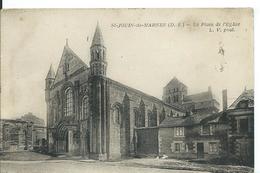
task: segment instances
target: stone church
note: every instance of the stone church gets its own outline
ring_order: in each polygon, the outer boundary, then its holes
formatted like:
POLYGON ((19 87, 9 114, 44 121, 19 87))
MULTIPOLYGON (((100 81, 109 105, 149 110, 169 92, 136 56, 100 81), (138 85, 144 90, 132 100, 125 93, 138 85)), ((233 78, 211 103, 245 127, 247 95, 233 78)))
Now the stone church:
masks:
MULTIPOLYGON (((47 129, 48 151, 51 153, 80 156, 102 160, 109 160, 125 158, 136 154, 138 145, 144 145, 139 140, 136 133, 137 129, 158 127, 159 123, 163 121, 166 116, 181 117, 186 115, 186 111, 181 108, 178 104, 171 104, 172 97, 165 97, 165 102, 159 99, 113 80, 106 76, 106 71, 109 64, 106 59, 107 51, 99 25, 97 25, 90 49, 90 60, 89 65, 85 64, 73 51, 69 46, 67 41, 64 47, 59 65, 55 73, 52 65, 50 68, 46 78, 45 98, 47 105, 47 129)), ((158 138, 155 134, 154 138, 158 138)), ((178 101, 176 96, 175 101, 178 101)))

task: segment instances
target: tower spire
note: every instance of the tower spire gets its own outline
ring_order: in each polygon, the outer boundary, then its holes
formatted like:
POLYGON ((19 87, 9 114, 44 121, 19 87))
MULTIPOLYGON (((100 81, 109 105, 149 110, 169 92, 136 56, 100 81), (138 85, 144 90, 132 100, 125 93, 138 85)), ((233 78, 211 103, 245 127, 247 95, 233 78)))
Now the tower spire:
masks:
POLYGON ((68 48, 68 38, 66 38, 66 45, 68 48))
POLYGON ((104 46, 104 42, 99 23, 97 23, 97 24, 92 42, 90 49, 91 59, 90 64, 91 74, 95 76, 97 75, 100 76, 105 76, 106 74, 107 63, 106 60, 106 47, 104 46))
POLYGON ((51 64, 47 75, 45 81, 45 92, 46 90, 45 95, 46 93, 45 97, 46 101, 48 101, 50 97, 50 92, 49 92, 54 82, 55 78, 55 74, 52 64, 51 64))
POLYGON ((92 42, 91 47, 96 45, 103 46, 104 46, 104 42, 101 30, 99 24, 99 22, 97 22, 97 26, 96 27, 94 36, 92 42))
POLYGON ((51 64, 47 75, 46 79, 54 79, 55 78, 55 74, 52 64, 51 64))

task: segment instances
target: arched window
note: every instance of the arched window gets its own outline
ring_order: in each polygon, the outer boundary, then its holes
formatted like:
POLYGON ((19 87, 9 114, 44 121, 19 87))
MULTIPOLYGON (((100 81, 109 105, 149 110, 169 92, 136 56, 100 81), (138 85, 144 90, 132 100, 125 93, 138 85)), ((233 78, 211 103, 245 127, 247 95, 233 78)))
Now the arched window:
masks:
POLYGON ((166 115, 164 107, 160 115, 159 119, 159 123, 160 123, 164 120, 166 115))
POLYGON ((236 107, 239 108, 248 108, 249 102, 248 100, 241 100, 237 105, 236 107))
POLYGON ((92 60, 94 60, 94 53, 95 53, 93 49, 91 55, 92 60))
POLYGON ((56 119, 57 121, 56 116, 56 109, 54 107, 53 112, 53 123, 56 123, 56 119))
POLYGON ((174 98, 174 103, 177 102, 178 102, 178 95, 175 95, 174 98))
POLYGON ((121 123, 121 121, 120 108, 117 106, 115 106, 113 110, 113 113, 114 123, 119 124, 121 123))
POLYGON ((82 103, 82 114, 81 119, 85 119, 88 118, 88 109, 89 111, 88 107, 89 109, 88 104, 88 97, 84 97, 82 103))
POLYGON ((65 92, 65 107, 64 107, 65 109, 64 114, 65 112, 65 116, 69 116, 72 115, 73 109, 73 99, 72 90, 71 88, 67 88, 65 92))
POLYGON ((173 111, 171 109, 170 116, 171 117, 173 117, 173 111))
POLYGON ((155 105, 153 105, 152 116, 153 114, 153 120, 152 118, 153 122, 152 120, 152 126, 157 126, 157 109, 155 105))
POLYGON ((54 109, 52 108, 51 107, 51 112, 49 122, 50 125, 54 125, 55 123, 54 113, 54 109))
POLYGON ((145 127, 145 105, 142 99, 139 106, 139 114, 140 122, 139 120, 140 124, 140 127, 145 127))
POLYGON ((103 53, 101 48, 99 51, 99 59, 102 60, 102 57, 103 53))
POLYGON ((135 125, 135 127, 140 127, 140 123, 139 112, 137 108, 135 108, 134 111, 135 125))
POLYGON ((100 54, 99 50, 96 50, 97 60, 101 59, 100 58, 100 54))
POLYGON ((66 66, 66 71, 69 71, 70 67, 69 65, 70 65, 67 61, 66 66))
POLYGON ((148 127, 152 127, 153 125, 153 116, 151 111, 149 110, 147 111, 148 119, 148 127))

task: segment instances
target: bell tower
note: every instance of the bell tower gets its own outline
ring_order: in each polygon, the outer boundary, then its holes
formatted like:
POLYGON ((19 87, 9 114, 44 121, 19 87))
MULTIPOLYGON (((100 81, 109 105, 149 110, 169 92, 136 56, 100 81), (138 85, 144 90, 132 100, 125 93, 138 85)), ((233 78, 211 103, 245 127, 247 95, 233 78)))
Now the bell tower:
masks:
POLYGON ((104 46, 104 42, 102 34, 100 29, 99 24, 97 24, 95 32, 90 49, 90 53, 91 57, 90 64, 91 75, 96 76, 106 76, 107 63, 106 60, 106 47, 104 46))
POLYGON ((45 99, 47 103, 50 97, 50 91, 55 79, 55 73, 53 68, 52 65, 51 65, 49 69, 48 73, 45 80, 45 99))
POLYGON ((49 129, 52 124, 52 120, 50 119, 53 119, 49 117, 51 117, 51 104, 50 99, 52 87, 54 83, 55 77, 55 73, 53 68, 52 65, 51 65, 49 69, 48 73, 45 79, 45 99, 47 107, 47 135, 48 147, 48 151, 50 151, 50 146, 51 146, 49 133, 49 129))
POLYGON ((106 47, 104 46, 104 42, 102 34, 100 28, 99 24, 97 24, 96 28, 90 49, 91 60, 90 61, 89 89, 90 93, 90 105, 91 123, 92 125, 90 135, 91 133, 91 139, 92 143, 90 148, 90 157, 95 159, 102 160, 108 159, 107 151, 108 151, 107 139, 108 133, 109 132, 107 123, 108 105, 107 87, 106 72, 107 67, 106 56, 106 47))

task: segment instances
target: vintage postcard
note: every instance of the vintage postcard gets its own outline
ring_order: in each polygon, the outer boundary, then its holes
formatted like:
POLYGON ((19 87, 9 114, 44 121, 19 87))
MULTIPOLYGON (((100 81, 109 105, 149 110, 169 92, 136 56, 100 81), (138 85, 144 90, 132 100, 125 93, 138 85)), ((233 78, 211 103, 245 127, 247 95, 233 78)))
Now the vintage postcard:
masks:
POLYGON ((32 173, 111 172, 127 173, 132 172, 170 172, 174 173, 225 172, 254 172, 254 55, 253 8, 232 8, 210 9, 46 9, 1 10, 1 91, 0 148, 0 173, 32 173))

